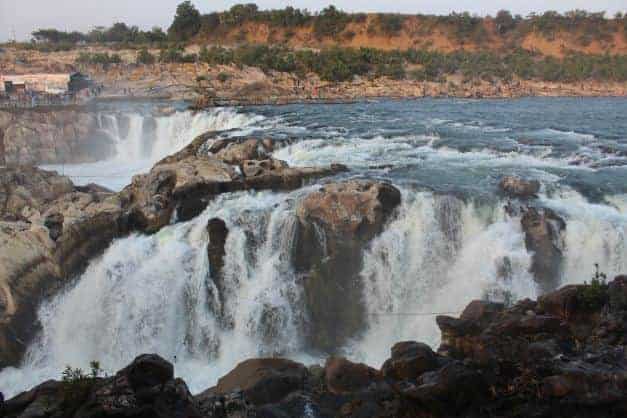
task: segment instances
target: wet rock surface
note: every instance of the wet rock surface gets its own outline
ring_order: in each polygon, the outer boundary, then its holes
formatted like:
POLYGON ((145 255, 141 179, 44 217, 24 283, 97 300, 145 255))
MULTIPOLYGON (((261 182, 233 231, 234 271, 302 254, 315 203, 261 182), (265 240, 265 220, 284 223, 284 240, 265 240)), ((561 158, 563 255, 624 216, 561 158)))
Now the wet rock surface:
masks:
POLYGON ((364 327, 365 313, 362 297, 362 289, 360 276, 363 248, 380 233, 401 201, 400 191, 390 184, 371 181, 347 181, 328 184, 302 198, 297 205, 298 226, 294 251, 294 266, 305 278, 303 282, 305 302, 309 320, 307 336, 312 346, 327 352, 332 352, 333 347, 339 347, 349 338, 356 336, 364 327))
POLYGON ((380 370, 338 357, 329 358, 323 369, 319 366, 306 367, 293 361, 279 358, 246 360, 219 380, 217 385, 194 397, 190 395, 183 381, 173 378, 173 366, 154 354, 141 356, 113 377, 93 379, 77 398, 68 394, 66 383, 49 381, 8 401, 5 406, 5 416, 11 418, 39 416, 68 417, 122 416, 129 417, 293 417, 303 416, 328 417, 570 417, 623 417, 627 412, 627 358, 625 348, 627 341, 627 276, 619 276, 608 284, 568 286, 543 296, 537 301, 523 300, 508 308, 502 304, 483 301, 471 302, 459 318, 440 316, 436 319, 442 333, 442 342, 437 352, 422 343, 407 341, 392 346, 390 358, 380 370))

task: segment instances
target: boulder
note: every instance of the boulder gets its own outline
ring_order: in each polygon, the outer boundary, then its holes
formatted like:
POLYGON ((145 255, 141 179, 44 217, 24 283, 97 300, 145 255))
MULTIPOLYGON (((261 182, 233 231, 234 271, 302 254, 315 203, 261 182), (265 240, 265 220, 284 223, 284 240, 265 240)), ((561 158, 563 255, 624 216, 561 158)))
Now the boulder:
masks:
POLYGON ((4 416, 8 418, 26 418, 45 416, 71 418, 122 417, 135 418, 170 418, 174 417, 189 418, 202 418, 199 410, 185 383, 181 380, 173 378, 173 366, 156 355, 142 355, 125 368, 112 377, 86 377, 79 381, 47 382, 28 392, 19 395, 6 403, 4 416))
POLYGON ((247 160, 254 160, 263 159, 267 157, 266 149, 260 140, 254 139, 249 139, 242 142, 236 141, 228 141, 215 155, 218 159, 228 164, 238 165, 247 160))
POLYGON ((415 386, 411 386, 402 392, 407 396, 420 402, 431 408, 445 412, 440 416, 445 416, 464 410, 478 408, 481 403, 489 398, 488 383, 481 373, 466 366, 460 362, 454 361, 435 371, 424 373, 420 378, 415 386))
POLYGON ((385 377, 397 380, 414 380, 424 373, 438 368, 438 361, 437 356, 429 346, 425 344, 412 341, 407 342, 401 342, 394 345, 391 350, 391 358, 386 361, 382 368, 382 372, 385 377))
POLYGON ((207 224, 207 229, 209 240, 207 250, 210 268, 210 276, 217 289, 217 298, 220 302, 220 314, 224 313, 225 292, 222 273, 224 265, 224 258, 226 254, 225 247, 227 238, 229 232, 225 222, 221 219, 217 218, 211 218, 207 224))
POLYGON ((332 393, 338 394, 355 392, 363 390, 382 379, 381 374, 375 369, 361 363, 353 363, 342 357, 331 357, 326 361, 325 368, 325 380, 328 390, 332 393))
POLYGON ((540 189, 540 182, 536 180, 525 180, 515 176, 505 176, 500 180, 499 185, 500 191, 511 197, 522 198, 526 199, 536 197, 540 189))
POLYGON ((328 184, 304 196, 297 202, 296 211, 298 221, 294 252, 294 265, 297 271, 304 276, 303 286, 308 323, 307 328, 307 338, 312 346, 327 352, 332 352, 361 331, 365 325, 365 310, 362 299, 362 288, 360 275, 363 249, 376 235, 383 231, 384 226, 400 203, 401 197, 400 191, 390 184, 370 181, 349 181, 328 184))
POLYGON ((219 380, 214 392, 218 394, 227 394, 234 391, 241 390, 245 399, 255 405, 260 405, 278 402, 290 393, 303 389, 308 375, 307 368, 301 364, 289 360, 277 358, 267 358, 265 359, 251 359, 238 364, 233 370, 219 380))
POLYGON ((7 167, 0 167, 0 218, 6 220, 27 219, 35 215, 41 215, 54 200, 65 194, 72 192, 74 187, 70 179, 53 171, 42 170, 35 167, 24 166, 19 168, 7 167))
POLYGON ((525 240, 526 248, 533 253, 531 272, 533 273, 541 293, 546 293, 556 289, 560 282, 561 276, 561 267, 563 259, 563 239, 562 234, 566 227, 565 221, 553 211, 547 208, 537 208, 529 207, 524 213, 521 219, 522 228, 525 234, 525 240))

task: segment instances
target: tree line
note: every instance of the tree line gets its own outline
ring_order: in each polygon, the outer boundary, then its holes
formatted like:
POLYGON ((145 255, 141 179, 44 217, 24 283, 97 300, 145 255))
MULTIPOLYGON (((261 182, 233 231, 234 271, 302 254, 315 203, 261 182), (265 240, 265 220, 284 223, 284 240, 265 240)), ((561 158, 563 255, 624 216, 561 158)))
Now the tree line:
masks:
MULTIPOLYGON (((188 0, 178 4, 172 23, 166 32, 157 26, 147 31, 119 22, 108 28, 98 27, 87 33, 61 31, 54 29, 41 29, 33 32, 33 41, 58 45, 74 45, 78 43, 160 44, 167 42, 188 42, 198 36, 216 35, 248 22, 265 23, 273 27, 292 29, 311 25, 316 38, 336 37, 342 34, 350 37, 350 33, 344 31, 350 22, 365 22, 369 16, 363 13, 347 13, 331 5, 316 13, 303 9, 288 7, 281 9, 262 10, 254 3, 238 4, 225 11, 203 14, 188 0)), ((560 31, 579 32, 581 43, 588 43, 593 40, 609 40, 615 31, 622 30, 627 39, 627 15, 619 12, 611 19, 607 19, 604 12, 589 12, 582 10, 573 10, 562 14, 554 11, 547 11, 541 14, 532 13, 525 17, 513 15, 508 10, 500 10, 492 19, 498 35, 514 37, 533 31, 550 38, 560 31)), ((469 40, 480 43, 487 39, 485 19, 466 12, 454 13, 447 15, 418 15, 426 32, 436 25, 447 27, 451 34, 460 41, 469 40)), ((406 20, 411 15, 401 14, 380 13, 369 23, 368 32, 396 36, 403 28, 406 20)))
MULTIPOLYGON (((627 55, 600 55, 573 53, 562 58, 538 55, 523 49, 518 49, 502 54, 486 51, 479 52, 459 51, 447 53, 424 49, 415 49, 388 51, 371 48, 348 48, 334 47, 318 51, 301 49, 296 50, 281 46, 255 45, 243 45, 236 48, 212 47, 203 46, 198 53, 187 53, 182 46, 165 48, 154 54, 145 48, 138 51, 136 57, 136 65, 148 65, 159 63, 204 63, 210 65, 224 65, 256 67, 267 73, 278 72, 293 73, 302 78, 311 73, 315 73, 323 80, 335 82, 350 81, 359 76, 372 78, 385 77, 399 80, 406 79, 443 82, 449 75, 461 75, 465 80, 509 81, 515 78, 556 82, 576 82, 590 80, 627 82, 627 55)), ((97 53, 81 53, 76 62, 83 64, 118 64, 122 61, 118 54, 97 53)))

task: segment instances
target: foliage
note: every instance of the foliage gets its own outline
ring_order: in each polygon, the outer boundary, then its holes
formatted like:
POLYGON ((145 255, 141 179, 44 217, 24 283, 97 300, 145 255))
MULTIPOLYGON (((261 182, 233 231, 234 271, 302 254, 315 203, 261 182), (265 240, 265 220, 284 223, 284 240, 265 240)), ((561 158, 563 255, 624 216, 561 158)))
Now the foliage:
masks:
POLYGON ((350 20, 349 14, 337 9, 335 6, 331 5, 321 11, 314 21, 314 35, 320 39, 324 37, 336 37, 343 31, 350 20))
POLYGON ((230 77, 230 76, 228 73, 224 72, 220 72, 217 76, 217 80, 221 82, 222 83, 226 82, 230 77))
POLYGON ((578 296, 578 300, 582 305, 584 307, 591 310, 597 310, 603 307, 608 302, 609 297, 607 281, 607 277, 605 273, 600 272, 598 264, 595 264, 595 272, 589 284, 586 282, 583 286, 579 288, 578 296))
POLYGON ((176 13, 173 22, 168 30, 168 36, 175 41, 185 41, 189 40, 199 32, 201 27, 201 15, 194 5, 188 0, 187 0, 177 6, 176 13))
POLYGON ((62 377, 60 389, 63 401, 62 401, 64 409, 69 410, 73 410, 83 403, 89 394, 98 379, 103 373, 99 362, 93 360, 90 364, 90 369, 89 373, 85 373, 81 368, 73 368, 68 365, 62 373, 62 377))
POLYGON ((399 14, 385 14, 381 13, 377 15, 377 23, 382 32, 383 33, 390 36, 396 35, 402 29, 404 21, 404 16, 399 14))
POLYGON ((81 52, 75 61, 80 64, 104 65, 113 64, 119 64, 123 62, 119 54, 99 53, 91 53, 81 52))
POLYGON ((506 10, 501 10, 496 13, 495 21, 497 32, 501 35, 503 35, 514 30, 518 22, 518 20, 514 18, 510 12, 506 10))
POLYGON ((138 52, 136 60, 138 64, 144 64, 148 65, 153 64, 156 62, 156 57, 152 54, 145 48, 143 48, 138 52))

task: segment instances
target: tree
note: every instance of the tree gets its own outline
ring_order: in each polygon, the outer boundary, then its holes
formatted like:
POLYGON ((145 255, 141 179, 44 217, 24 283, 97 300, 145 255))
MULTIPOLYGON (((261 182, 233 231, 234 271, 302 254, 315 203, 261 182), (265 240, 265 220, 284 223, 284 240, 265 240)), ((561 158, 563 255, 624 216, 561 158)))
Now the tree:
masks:
POLYGON ((186 41, 190 39, 199 32, 201 25, 201 15, 194 5, 188 0, 178 5, 173 23, 168 30, 168 34, 170 38, 176 41, 186 41))
POLYGON ((502 35, 515 28, 516 22, 509 11, 505 10, 500 10, 495 17, 495 21, 498 33, 502 35))

